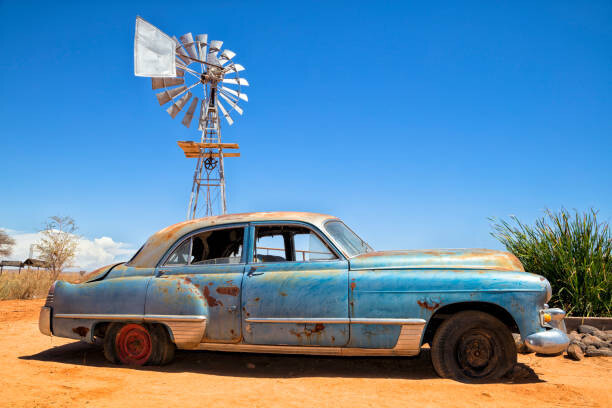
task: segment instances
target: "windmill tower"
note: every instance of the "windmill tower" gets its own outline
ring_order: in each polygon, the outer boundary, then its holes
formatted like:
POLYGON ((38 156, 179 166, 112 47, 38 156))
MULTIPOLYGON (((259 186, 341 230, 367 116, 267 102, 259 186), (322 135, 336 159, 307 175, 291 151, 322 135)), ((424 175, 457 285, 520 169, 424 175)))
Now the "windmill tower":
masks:
POLYGON ((234 62, 235 53, 226 49, 221 51, 223 41, 209 41, 206 34, 197 35, 194 41, 192 33, 187 33, 178 39, 167 35, 157 28, 138 16, 136 22, 134 57, 135 75, 152 77, 152 90, 162 90, 156 94, 159 104, 163 105, 170 104, 166 111, 173 119, 189 104, 181 123, 189 129, 195 113, 199 107, 197 123, 200 134, 199 141, 177 141, 187 158, 197 159, 192 181, 192 188, 187 213, 187 219, 218 214, 225 214, 227 210, 225 184, 224 159, 228 157, 239 157, 240 153, 235 151, 239 146, 235 143, 223 143, 221 137, 221 115, 231 127, 233 120, 230 114, 235 111, 242 116, 243 110, 239 105, 240 101, 249 101, 247 96, 241 88, 249 85, 246 79, 240 77, 240 72, 244 71, 244 67, 234 62))

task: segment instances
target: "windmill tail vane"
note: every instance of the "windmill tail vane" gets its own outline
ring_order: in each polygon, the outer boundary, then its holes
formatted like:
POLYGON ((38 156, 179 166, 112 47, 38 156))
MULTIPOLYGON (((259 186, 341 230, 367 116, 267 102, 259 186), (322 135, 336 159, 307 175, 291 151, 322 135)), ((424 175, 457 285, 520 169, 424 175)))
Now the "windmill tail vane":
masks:
POLYGON ((240 104, 249 100, 242 88, 250 85, 240 74, 245 68, 233 60, 237 53, 227 49, 222 50, 223 41, 214 40, 208 41, 208 34, 199 34, 194 37, 192 33, 183 34, 179 39, 169 36, 137 15, 135 29, 134 52, 134 75, 151 78, 152 90, 161 90, 155 94, 161 106, 168 104, 166 111, 173 119, 186 110, 181 122, 185 127, 190 128, 197 110, 197 129, 202 133, 198 141, 179 141, 178 145, 183 150, 185 157, 197 159, 187 213, 187 219, 192 219, 200 215, 208 216, 227 212, 224 166, 224 157, 240 157, 237 143, 223 143, 221 137, 221 115, 230 126, 235 122, 231 115, 235 112, 241 116, 244 112, 240 104))

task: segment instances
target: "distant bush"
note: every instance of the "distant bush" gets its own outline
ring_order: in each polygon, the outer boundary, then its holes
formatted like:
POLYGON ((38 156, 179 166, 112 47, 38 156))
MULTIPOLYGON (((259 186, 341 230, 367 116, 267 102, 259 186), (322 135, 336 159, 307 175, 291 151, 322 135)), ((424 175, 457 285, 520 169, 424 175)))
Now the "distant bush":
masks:
MULTIPOLYGON (((0 277, 0 300, 20 299, 45 298, 53 281, 52 274, 46 270, 31 270, 23 269, 20 274, 15 271, 8 271, 5 268, 4 272, 0 277)), ((60 276, 60 279, 72 282, 79 281, 79 273, 65 273, 60 276)))
POLYGON ((612 316, 612 270, 612 236, 607 222, 598 223, 597 212, 592 209, 582 214, 575 210, 573 214, 563 209, 557 213, 546 209, 545 216, 536 220, 534 227, 523 224, 515 216, 511 216, 509 221, 492 219, 493 236, 505 246, 507 250, 517 256, 527 271, 541 275, 548 279, 553 287, 553 296, 550 302, 551 306, 561 307, 570 314, 588 316, 612 316))

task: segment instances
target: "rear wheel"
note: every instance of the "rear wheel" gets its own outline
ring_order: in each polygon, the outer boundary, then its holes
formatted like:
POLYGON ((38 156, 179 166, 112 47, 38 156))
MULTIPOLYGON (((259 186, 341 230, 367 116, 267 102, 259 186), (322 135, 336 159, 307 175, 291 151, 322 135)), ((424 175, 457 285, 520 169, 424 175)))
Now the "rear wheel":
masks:
POLYGON ((175 345, 172 343, 168 334, 164 327, 160 325, 144 325, 133 323, 112 323, 106 330, 104 341, 104 355, 111 363, 120 363, 138 366, 146 364, 159 365, 168 363, 174 358, 175 345))
POLYGON ((487 313, 476 311, 465 311, 456 314, 441 324, 434 336, 431 353, 433 366, 438 375, 444 378, 450 378, 464 382, 472 382, 496 380, 503 376, 517 363, 517 352, 511 332, 502 322, 487 313))

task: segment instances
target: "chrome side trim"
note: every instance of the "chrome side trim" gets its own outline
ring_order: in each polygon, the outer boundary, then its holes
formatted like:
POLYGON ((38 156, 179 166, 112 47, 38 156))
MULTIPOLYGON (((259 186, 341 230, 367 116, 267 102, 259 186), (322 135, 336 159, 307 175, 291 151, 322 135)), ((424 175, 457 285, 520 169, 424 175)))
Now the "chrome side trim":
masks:
POLYGON ((52 336, 51 325, 51 308, 46 306, 41 308, 39 319, 39 331, 43 334, 48 336, 52 336))
POLYGON ((247 318, 244 322, 251 323, 281 323, 314 324, 320 323, 331 324, 373 324, 396 325, 423 325, 427 322, 422 319, 406 319, 384 318, 357 318, 353 319, 345 318, 247 318))
POLYGON ((177 347, 184 348, 194 347, 202 341, 206 328, 206 320, 198 321, 188 321, 170 320, 160 319, 156 321, 166 325, 170 332, 171 337, 175 343, 177 347))
POLYGON ((320 355, 343 356, 413 356, 418 354, 420 350, 404 349, 399 348, 385 349, 353 348, 327 347, 293 346, 280 346, 240 344, 202 343, 200 343, 195 349, 202 350, 236 352, 267 353, 276 354, 299 354, 320 355))
POLYGON ((100 320, 131 320, 154 321, 174 321, 197 322, 205 322, 207 318, 201 315, 151 315, 129 314, 55 314, 54 317, 59 318, 85 319, 100 320))
POLYGON ((419 319, 413 319, 416 320, 421 320, 423 323, 406 324, 402 325, 401 331, 396 344, 393 350, 400 351, 406 355, 415 355, 419 353, 422 334, 425 326, 425 320, 419 319))
POLYGON ((349 320, 351 324, 365 324, 388 325, 409 325, 407 326, 416 325, 423 325, 427 322, 423 319, 414 318, 408 319, 384 318, 354 318, 349 320))

